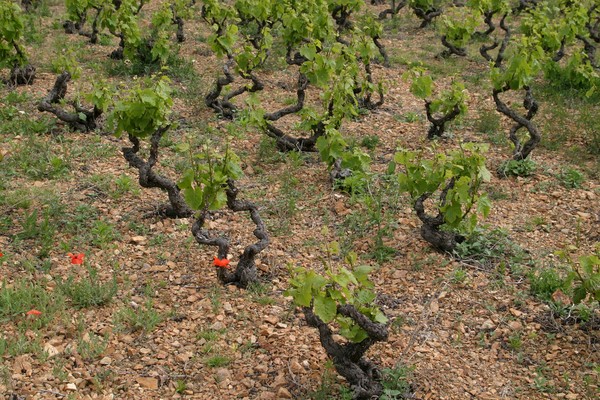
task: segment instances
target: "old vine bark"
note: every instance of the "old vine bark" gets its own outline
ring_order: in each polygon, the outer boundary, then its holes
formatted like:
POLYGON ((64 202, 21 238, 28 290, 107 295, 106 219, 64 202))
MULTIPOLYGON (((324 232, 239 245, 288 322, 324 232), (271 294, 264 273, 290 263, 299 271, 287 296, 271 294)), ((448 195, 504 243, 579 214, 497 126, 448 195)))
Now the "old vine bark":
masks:
POLYGON ((169 125, 156 130, 151 137, 150 153, 147 161, 144 161, 138 154, 140 147, 140 142, 138 138, 129 134, 129 139, 133 146, 121 148, 124 157, 130 166, 138 169, 140 185, 145 188, 159 188, 167 192, 170 204, 161 208, 158 213, 165 216, 173 218, 180 218, 192 216, 192 211, 187 205, 176 183, 170 179, 154 172, 153 168, 157 162, 158 158, 158 149, 160 140, 169 127, 169 125))
POLYGON ((337 372, 345 378, 351 386, 354 393, 353 400, 365 400, 379 397, 383 390, 380 371, 376 365, 364 357, 365 353, 375 342, 388 340, 388 331, 386 326, 372 321, 360 312, 353 305, 345 304, 337 307, 338 313, 353 320, 367 333, 368 337, 359 343, 350 342, 342 344, 336 342, 331 328, 318 317, 310 307, 304 307, 303 311, 308 325, 318 329, 320 341, 328 356, 332 360, 337 372))
MULTIPOLYGON (((258 275, 255 263, 255 259, 258 254, 268 246, 269 240, 265 225, 260 216, 257 207, 253 202, 238 200, 237 197, 239 191, 235 186, 234 181, 229 180, 226 192, 228 208, 235 212, 241 212, 245 211, 249 213, 251 219, 256 226, 253 232, 258 241, 252 244, 247 246, 241 254, 236 268, 232 271, 226 268, 216 266, 218 279, 224 284, 232 284, 244 288, 248 287, 249 284, 258 282, 258 275)), ((229 251, 230 243, 228 238, 224 237, 212 237, 208 230, 204 228, 205 222, 209 215, 209 211, 203 210, 195 220, 192 226, 192 233, 198 244, 214 246, 218 247, 218 258, 222 259, 226 259, 229 251)))
POLYGON ((63 100, 67 92, 68 86, 71 76, 69 72, 64 71, 57 77, 53 87, 49 92, 47 96, 42 99, 38 105, 38 110, 52 113, 59 119, 65 122, 74 129, 84 132, 93 131, 97 126, 96 122, 103 111, 94 106, 91 110, 83 108, 76 100, 70 103, 76 112, 68 112, 57 105, 63 100))
MULTIPOLYGON (((421 237, 435 248, 443 252, 447 252, 452 253, 458 243, 464 241, 464 237, 456 232, 441 230, 442 225, 445 223, 443 214, 439 212, 435 217, 430 216, 426 214, 424 205, 425 201, 431 197, 433 193, 425 193, 417 198, 413 207, 416 212, 417 216, 422 222, 421 231, 421 237)), ((439 199, 441 207, 445 204, 448 191, 454 187, 455 180, 453 177, 444 188, 440 194, 439 199)))
POLYGON ((428 133, 428 139, 433 139, 437 137, 441 137, 445 131, 445 125, 449 122, 456 118, 460 113, 460 108, 458 104, 455 104, 453 108, 448 113, 441 116, 437 118, 433 115, 431 108, 431 101, 426 101, 425 104, 426 111, 426 115, 428 120, 431 124, 428 133))

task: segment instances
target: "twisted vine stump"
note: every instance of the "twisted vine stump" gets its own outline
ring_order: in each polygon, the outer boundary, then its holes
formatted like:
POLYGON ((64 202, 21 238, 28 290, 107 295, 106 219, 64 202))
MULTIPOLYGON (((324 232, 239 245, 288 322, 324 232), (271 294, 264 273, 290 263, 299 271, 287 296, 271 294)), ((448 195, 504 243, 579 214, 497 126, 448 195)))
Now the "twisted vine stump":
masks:
POLYGON ((527 111, 525 115, 520 115, 500 99, 499 95, 504 92, 510 90, 510 87, 506 86, 498 90, 493 90, 493 97, 497 110, 514 121, 516 123, 510 128, 509 137, 515 147, 513 153, 513 159, 518 161, 526 159, 541 140, 541 135, 535 124, 531 121, 537 112, 538 108, 538 104, 533 97, 530 86, 525 87, 525 96, 523 102, 523 106, 527 111), (517 131, 523 127, 526 128, 529 134, 529 138, 524 144, 517 135, 517 131))
POLYGON ((353 305, 346 304, 337 306, 338 313, 353 320, 368 334, 367 338, 358 343, 349 342, 342 344, 335 342, 332 331, 328 325, 316 315, 311 307, 302 307, 308 325, 318 329, 320 341, 328 356, 333 362, 336 371, 346 379, 354 392, 353 399, 358 400, 367 400, 378 397, 382 394, 381 373, 376 365, 363 356, 374 343, 387 340, 388 336, 387 326, 379 323, 374 322, 361 313, 353 305))
POLYGON ((231 284, 243 288, 247 288, 250 284, 259 282, 257 269, 255 263, 255 259, 258 254, 266 248, 269 243, 269 238, 264 223, 259 214, 257 206, 253 203, 249 201, 236 199, 239 191, 235 186, 234 180, 229 180, 227 184, 226 194, 228 208, 234 212, 248 212, 252 221, 256 226, 253 232, 258 241, 247 246, 241 254, 235 270, 229 270, 227 261, 220 263, 222 261, 226 260, 230 245, 229 239, 225 237, 212 237, 209 231, 203 227, 208 216, 208 210, 202 211, 192 225, 192 233, 198 244, 205 245, 214 246, 218 247, 218 257, 215 261, 215 266, 217 270, 217 276, 220 282, 225 285, 231 284))
POLYGON ((456 55, 460 57, 465 57, 467 56, 467 52, 465 48, 461 47, 457 47, 452 44, 447 40, 447 36, 443 35, 441 39, 442 44, 446 47, 446 51, 445 49, 441 54, 442 58, 447 58, 451 56, 452 54, 456 55))
POLYGON ((437 137, 441 137, 445 131, 445 124, 455 119, 460 113, 460 108, 458 104, 455 104, 453 108, 447 113, 441 116, 436 118, 433 114, 431 107, 432 105, 432 101, 426 101, 425 104, 426 111, 426 115, 428 120, 431 124, 428 133, 428 139, 433 139, 437 137))
POLYGON ((228 59, 223 68, 223 76, 217 78, 215 86, 205 97, 205 104, 210 108, 216 111, 218 115, 229 120, 233 120, 238 110, 238 108, 232 103, 232 99, 246 92, 251 93, 259 91, 264 89, 264 85, 252 72, 240 76, 245 79, 251 81, 252 85, 244 85, 230 91, 222 96, 223 89, 234 82, 235 78, 231 72, 234 61, 232 56, 228 54, 228 59))
MULTIPOLYGON (((324 124, 319 124, 312 128, 312 135, 306 138, 298 137, 293 137, 274 125, 273 123, 288 115, 298 113, 303 109, 306 95, 306 90, 309 83, 305 74, 299 72, 297 81, 296 100, 296 104, 292 105, 264 115, 265 125, 265 134, 270 137, 276 140, 277 149, 284 152, 291 151, 296 151, 309 152, 316 151, 315 145, 319 137, 325 134, 324 124)), ((301 65, 304 59, 297 53, 292 59, 288 52, 287 60, 289 65, 301 65)))
POLYGON ((167 177, 157 174, 153 169, 158 160, 158 148, 160 140, 170 126, 166 126, 156 130, 151 137, 150 152, 147 162, 138 155, 140 148, 140 142, 138 138, 130 134, 128 137, 133 146, 131 147, 122 147, 123 156, 130 166, 137 169, 139 174, 139 184, 145 188, 158 188, 167 192, 169 200, 169 204, 164 206, 159 209, 158 214, 172 218, 179 218, 190 217, 193 212, 187 205, 176 183, 167 177))
POLYGON ((62 26, 66 34, 77 34, 89 38, 91 44, 98 44, 99 26, 99 19, 104 7, 103 5, 99 6, 90 5, 92 6, 89 6, 97 12, 92 22, 91 31, 85 31, 84 27, 87 20, 87 10, 82 14, 78 14, 78 18, 76 21, 66 20, 63 22, 62 26))
POLYGON ((36 69, 32 64, 28 64, 24 66, 20 66, 16 65, 10 70, 10 74, 8 79, 4 79, 4 82, 11 86, 24 85, 30 85, 34 82, 36 75, 36 69))
MULTIPOLYGON (((405 7, 409 0, 401 0, 397 2, 395 0, 391 0, 390 7, 386 9, 379 13, 378 18, 383 21, 390 14, 390 18, 394 18, 398 14, 401 9, 405 7)), ((381 4, 385 1, 374 2, 376 1, 371 1, 371 4, 381 4)))
MULTIPOLYGON (((383 87, 378 87, 377 92, 379 98, 376 102, 372 100, 373 93, 370 91, 366 91, 363 97, 358 99, 359 106, 368 110, 373 110, 378 108, 384 104, 384 96, 383 87)), ((370 63, 365 63, 364 67, 366 75, 366 78, 369 83, 370 84, 375 86, 372 76, 372 71, 370 63)), ((389 67, 389 60, 384 48, 382 47, 379 49, 382 50, 384 55, 384 66, 389 67)), ((364 91, 360 88, 356 88, 355 91, 357 96, 364 91)), ((375 44, 379 43, 377 37, 372 39, 375 44)))
MULTIPOLYGON (((438 209, 438 213, 435 217, 428 215, 425 211, 425 201, 431 197, 433 193, 425 193, 417 198, 413 207, 416 212, 418 218, 421 220, 422 224, 420 232, 423 239, 429 243, 435 248, 443 252, 452 253, 458 244, 464 241, 465 237, 455 232, 442 230, 441 226, 445 223, 443 214, 438 209)), ((439 196, 441 207, 445 204, 448 191, 454 187, 455 178, 452 178, 442 191, 439 196)))
POLYGON ((498 42, 496 39, 491 45, 481 44, 479 51, 482 57, 487 61, 493 64, 495 68, 499 68, 503 60, 504 54, 510 40, 511 36, 511 31, 506 24, 506 19, 509 14, 505 13, 501 18, 499 24, 500 28, 505 32, 502 42, 498 42), (488 52, 495 49, 500 45, 500 48, 495 58, 492 57, 488 52))
POLYGON ((68 86, 71 76, 69 72, 64 71, 57 77, 53 87, 46 96, 40 102, 37 107, 40 112, 49 112, 53 114, 60 120, 66 123, 73 129, 83 132, 93 131, 97 126, 96 121, 102 115, 102 110, 94 106, 91 110, 85 109, 75 101, 70 103, 76 112, 69 112, 57 106, 64 98, 68 90, 68 86))
POLYGON ((413 5, 411 7, 415 15, 422 20, 421 24, 420 24, 419 28, 424 28, 428 26, 432 23, 434 19, 443 13, 443 9, 434 7, 426 9, 421 8, 413 5))
MULTIPOLYGON (((500 97, 501 94, 511 90, 508 84, 498 89, 494 89, 492 95, 496 106, 496 110, 509 118, 515 122, 509 132, 509 138, 515 147, 513 153, 513 159, 517 161, 526 159, 541 140, 541 135, 535 124, 531 121, 538 111, 538 104, 533 96, 530 86, 524 86, 525 93, 523 105, 527 113, 523 115, 518 113, 507 105, 500 97), (524 127, 529 132, 529 139, 524 143, 517 135, 517 131, 524 127)), ((490 45, 482 45, 480 48, 480 53, 487 61, 492 62, 495 68, 501 68, 504 60, 504 55, 512 34, 510 28, 505 24, 505 20, 508 14, 504 14, 500 21, 500 27, 505 33, 502 43, 497 41, 490 45), (500 46, 495 60, 488 52, 498 47, 500 46)))
POLYGON ((583 42, 584 47, 584 51, 587 56, 590 63, 595 69, 600 69, 600 65, 596 59, 596 47, 600 42, 600 16, 593 17, 593 13, 597 10, 600 5, 594 4, 588 11, 588 17, 589 21, 586 24, 586 28, 588 32, 589 39, 584 36, 580 34, 576 35, 577 39, 583 42))

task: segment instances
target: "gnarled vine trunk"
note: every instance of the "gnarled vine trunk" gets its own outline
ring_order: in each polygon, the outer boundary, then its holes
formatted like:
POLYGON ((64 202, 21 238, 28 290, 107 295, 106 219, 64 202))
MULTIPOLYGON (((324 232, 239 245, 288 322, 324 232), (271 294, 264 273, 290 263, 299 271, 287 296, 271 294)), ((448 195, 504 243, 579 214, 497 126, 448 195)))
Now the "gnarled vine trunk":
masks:
POLYGON ((391 18, 392 18, 399 13, 400 10, 407 4, 408 0, 401 0, 397 2, 395 1, 397 0, 391 0, 391 2, 390 7, 386 9, 379 13, 378 18, 381 20, 385 19, 389 14, 391 18))
POLYGON ((441 116, 437 118, 433 115, 431 108, 431 102, 426 100, 425 105, 426 111, 426 115, 428 120, 431 124, 428 133, 428 139, 433 139, 437 137, 441 137, 445 131, 445 125, 449 122, 456 118, 460 113, 460 109, 458 104, 455 104, 453 108, 448 113, 441 116))
POLYGON ((156 130, 151 137, 150 153, 147 161, 144 161, 138 154, 140 147, 140 142, 138 138, 130 134, 129 139, 133 146, 121 148, 124 157, 130 166, 138 169, 139 177, 139 184, 145 188, 160 188, 168 193, 169 201, 169 205, 164 206, 159 210, 158 214, 173 218, 182 218, 192 216, 192 211, 188 206, 181 194, 179 188, 175 182, 168 178, 154 172, 153 168, 157 162, 158 158, 158 148, 160 140, 169 127, 169 125, 156 130))
POLYGON ((497 110, 516 122, 511 128, 509 133, 509 137, 514 146, 513 155, 513 159, 518 161, 526 159, 541 140, 541 136, 538 129, 531 120, 536 114, 538 109, 538 105, 534 98, 530 87, 525 87, 525 95, 523 105, 527 112, 525 115, 520 115, 500 99, 499 95, 504 92, 511 89, 507 85, 501 89, 493 91, 493 97, 497 110), (517 135, 517 131, 524 127, 526 128, 529 134, 529 138, 524 144, 517 135))
POLYGON ((36 74, 36 69, 33 65, 29 64, 24 66, 15 66, 11 69, 10 74, 8 81, 9 85, 30 85, 34 82, 36 74))
POLYGON ((102 113, 102 111, 96 107, 90 110, 84 108, 74 100, 71 104, 76 112, 70 112, 66 111, 57 105, 65 96, 67 92, 68 86, 71 76, 69 72, 64 71, 57 77, 53 87, 49 92, 47 96, 42 99, 38 105, 38 110, 52 113, 59 119, 65 122, 74 129, 84 132, 93 131, 97 126, 96 122, 102 113))
POLYGON ((338 313, 353 320, 367 333, 368 337, 359 343, 349 342, 341 345, 335 341, 333 333, 329 326, 318 317, 310 307, 304 307, 303 311, 308 325, 318 329, 320 341, 328 356, 332 360, 337 372, 347 380, 354 392, 353 399, 358 400, 366 400, 380 397, 383 390, 380 371, 376 365, 364 357, 365 353, 375 342, 388 340, 388 331, 386 326, 372 321, 360 312, 353 305, 345 304, 337 307, 338 313))
POLYGON ((461 47, 457 47, 452 44, 447 40, 447 37, 448 36, 444 35, 440 38, 442 43, 447 49, 442 52, 442 57, 446 58, 453 54, 462 57, 466 57, 467 55, 466 49, 461 47))
POLYGON ((422 21, 419 27, 424 28, 431 24, 434 18, 435 18, 442 14, 443 10, 442 8, 435 8, 435 7, 427 9, 423 9, 415 6, 411 6, 415 15, 422 20, 422 21))
POLYGON ((252 93, 264 89, 264 84, 259 80, 257 76, 252 73, 246 74, 243 78, 251 81, 252 85, 243 85, 230 91, 226 94, 222 96, 223 89, 234 82, 235 78, 231 72, 231 68, 234 62, 233 56, 228 55, 228 59, 223 68, 223 76, 218 77, 214 87, 205 97, 205 104, 217 112, 221 116, 228 119, 233 119, 238 110, 231 100, 236 97, 246 92, 252 93))
POLYGON ((24 60, 28 60, 27 59, 26 55, 17 43, 13 41, 12 46, 17 54, 17 58, 21 62, 15 62, 13 66, 10 71, 10 74, 8 80, 5 79, 4 82, 12 86, 21 85, 29 85, 33 84, 36 74, 36 69, 33 65, 29 64, 25 64, 24 60))
MULTIPOLYGON (((279 150, 284 151, 301 151, 306 152, 315 151, 316 140, 325 133, 325 127, 321 122, 312 128, 312 135, 306 138, 292 136, 287 134, 282 130, 271 123, 288 115, 297 113, 303 109, 306 95, 306 89, 308 85, 308 79, 303 73, 299 72, 297 83, 296 97, 297 96, 296 104, 286 107, 271 113, 264 114, 265 126, 265 133, 269 136, 276 140, 276 144, 279 150)), ((293 63, 302 62, 298 55, 292 58, 288 55, 288 63, 293 63)))
MULTIPOLYGON (((258 241, 246 247, 240 256, 236 268, 232 271, 227 268, 221 267, 216 267, 218 279, 224 284, 233 284, 246 289, 250 284, 258 282, 258 275, 255 260, 256 256, 268 246, 269 240, 265 225, 260 216, 257 207, 253 202, 238 200, 237 197, 239 191, 232 180, 229 180, 226 192, 228 208, 235 212, 240 212, 247 211, 256 227, 253 233, 258 241)), ((214 246, 218 247, 218 259, 226 259, 229 251, 230 244, 228 238, 222 237, 211 237, 209 231, 203 228, 208 215, 208 211, 204 210, 200 214, 196 219, 192 225, 192 233, 198 244, 214 246)))
MULTIPOLYGON (((423 239, 429 243, 435 248, 443 252, 452 253, 456 247, 457 244, 462 242, 465 238, 461 235, 455 232, 440 229, 445 222, 443 214, 439 212, 435 217, 430 216, 426 214, 424 205, 425 201, 431 197, 432 193, 425 193, 415 200, 413 208, 416 212, 418 218, 421 220, 422 224, 420 232, 423 239)), ((455 178, 452 178, 445 187, 440 194, 439 200, 442 207, 445 203, 448 191, 454 187, 455 178)))

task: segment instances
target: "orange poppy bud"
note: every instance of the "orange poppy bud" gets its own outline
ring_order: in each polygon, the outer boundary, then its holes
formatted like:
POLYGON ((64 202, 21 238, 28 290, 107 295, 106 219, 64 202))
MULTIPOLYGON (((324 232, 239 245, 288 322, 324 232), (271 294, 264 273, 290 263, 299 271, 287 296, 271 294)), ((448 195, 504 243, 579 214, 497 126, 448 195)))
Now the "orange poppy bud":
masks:
POLYGON ((68 253, 68 255, 71 259, 71 264, 76 264, 78 265, 83 264, 84 253, 83 255, 83 253, 71 254, 73 253, 68 253))
POLYGON ((227 269, 230 262, 228 259, 219 259, 218 257, 214 257, 214 265, 218 267, 225 268, 227 269))

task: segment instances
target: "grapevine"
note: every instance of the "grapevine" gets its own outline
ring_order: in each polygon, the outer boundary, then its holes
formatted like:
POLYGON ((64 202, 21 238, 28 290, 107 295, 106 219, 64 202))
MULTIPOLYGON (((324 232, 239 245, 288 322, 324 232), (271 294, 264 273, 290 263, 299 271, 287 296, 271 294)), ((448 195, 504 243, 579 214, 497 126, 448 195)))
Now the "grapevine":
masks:
POLYGON ((10 77, 4 81, 11 85, 28 85, 33 83, 36 73, 36 68, 28 63, 28 58, 21 46, 24 30, 24 22, 21 9, 16 3, 6 0, 0 0, 0 67, 6 67, 10 68, 10 77))
MULTIPOLYGON (((291 287, 287 290, 286 294, 293 297, 295 305, 302 307, 307 324, 318 329, 320 342, 340 375, 344 376, 353 389, 355 399, 370 399, 381 395, 383 388, 380 382, 380 372, 376 365, 363 356, 375 342, 388 340, 387 319, 383 313, 374 303, 376 296, 373 290, 374 285, 367 277, 372 268, 368 266, 354 266, 357 258, 356 254, 352 253, 346 259, 350 269, 343 267, 335 268, 329 263, 325 264, 326 270, 324 276, 313 271, 301 267, 294 269, 289 283, 291 287), (339 334, 348 341, 342 344, 334 340, 334 332, 329 325, 333 323, 339 325, 339 334)), ((339 246, 334 241, 326 249, 331 257, 339 252, 339 246)))
POLYGON ((194 153, 188 143, 179 146, 179 151, 189 155, 191 166, 184 174, 183 178, 178 184, 188 205, 196 214, 192 227, 192 234, 198 244, 218 247, 218 254, 214 261, 218 279, 224 284, 234 284, 245 289, 252 284, 258 283, 258 276, 255 261, 256 256, 268 246, 269 239, 265 226, 260 216, 257 206, 252 202, 238 199, 239 190, 234 182, 242 176, 239 159, 231 150, 227 149, 221 154, 215 152, 205 145, 202 152, 194 153), (258 241, 245 247, 239 258, 236 268, 232 271, 229 266, 228 254, 230 250, 230 242, 227 237, 212 235, 204 226, 211 213, 220 209, 226 205, 232 212, 248 212, 252 221, 257 226, 253 233, 258 241))
POLYGON ((167 192, 169 199, 169 205, 161 208, 157 213, 172 217, 188 217, 193 213, 186 203, 176 183, 168 177, 158 174, 153 170, 158 161, 159 147, 160 140, 171 127, 169 119, 172 105, 171 90, 167 77, 150 79, 144 88, 140 83, 128 91, 117 101, 110 117, 111 121, 116 127, 116 136, 126 132, 132 146, 122 148, 123 156, 130 166, 138 169, 140 186, 147 188, 158 188, 167 192), (150 138, 149 158, 145 160, 139 156, 141 141, 150 138))

